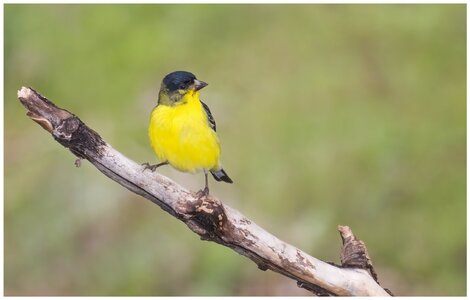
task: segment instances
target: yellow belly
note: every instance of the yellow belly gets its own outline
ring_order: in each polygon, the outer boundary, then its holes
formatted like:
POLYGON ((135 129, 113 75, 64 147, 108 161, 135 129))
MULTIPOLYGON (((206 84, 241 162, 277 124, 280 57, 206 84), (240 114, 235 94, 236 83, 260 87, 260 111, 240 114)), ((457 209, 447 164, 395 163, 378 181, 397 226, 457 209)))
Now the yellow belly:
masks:
POLYGON ((216 133, 209 127, 204 110, 198 99, 195 101, 190 101, 184 104, 173 106, 158 105, 151 113, 149 129, 149 137, 153 148, 160 161, 168 161, 172 166, 181 171, 193 173, 202 169, 210 170, 219 168, 220 145, 216 133))

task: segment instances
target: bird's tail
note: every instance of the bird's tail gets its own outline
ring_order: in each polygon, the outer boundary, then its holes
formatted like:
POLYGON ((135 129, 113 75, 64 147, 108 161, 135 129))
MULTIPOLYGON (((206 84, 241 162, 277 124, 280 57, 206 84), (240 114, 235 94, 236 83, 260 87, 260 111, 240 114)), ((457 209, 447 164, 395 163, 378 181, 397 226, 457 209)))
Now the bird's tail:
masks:
POLYGON ((226 173, 223 169, 219 169, 221 170, 212 170, 210 171, 216 181, 223 181, 229 183, 233 183, 233 182, 226 173))

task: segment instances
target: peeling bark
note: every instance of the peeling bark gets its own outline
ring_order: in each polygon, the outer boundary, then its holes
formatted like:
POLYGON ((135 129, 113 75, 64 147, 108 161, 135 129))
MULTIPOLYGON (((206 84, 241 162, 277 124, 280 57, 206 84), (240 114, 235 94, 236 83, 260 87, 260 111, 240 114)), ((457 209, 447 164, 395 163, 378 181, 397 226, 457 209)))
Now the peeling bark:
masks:
POLYGON ((356 239, 348 227, 339 227, 343 241, 343 248, 341 256, 342 266, 340 267, 321 261, 282 241, 263 229, 234 209, 229 207, 213 196, 199 197, 197 193, 191 192, 166 177, 150 171, 119 153, 108 144, 93 130, 88 127, 75 115, 59 107, 32 89, 23 87, 18 93, 18 98, 28 111, 27 115, 50 133, 56 141, 68 149, 80 159, 86 159, 105 175, 135 193, 157 204, 164 210, 184 223, 204 240, 212 241, 230 248, 255 262, 260 270, 271 270, 297 281, 299 287, 309 290, 318 295, 359 296, 386 296, 390 295, 377 283, 377 277, 363 242, 356 239))

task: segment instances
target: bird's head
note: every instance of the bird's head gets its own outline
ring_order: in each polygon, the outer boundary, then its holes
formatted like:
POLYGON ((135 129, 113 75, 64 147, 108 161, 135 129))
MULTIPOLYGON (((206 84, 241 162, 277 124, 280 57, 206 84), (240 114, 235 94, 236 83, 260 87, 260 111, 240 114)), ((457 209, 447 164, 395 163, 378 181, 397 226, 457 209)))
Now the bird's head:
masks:
POLYGON ((197 92, 201 89, 208 85, 208 84, 195 78, 195 75, 189 72, 183 71, 175 71, 165 76, 162 82, 159 94, 159 104, 169 105, 172 106, 179 103, 183 102, 186 95, 191 95, 197 92))

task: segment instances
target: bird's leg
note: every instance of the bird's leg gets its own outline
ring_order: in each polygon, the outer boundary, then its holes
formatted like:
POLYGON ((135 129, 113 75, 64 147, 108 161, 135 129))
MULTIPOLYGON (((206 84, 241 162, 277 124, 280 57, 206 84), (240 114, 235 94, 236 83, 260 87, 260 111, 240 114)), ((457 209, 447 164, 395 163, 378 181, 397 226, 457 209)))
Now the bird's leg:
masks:
POLYGON ((162 162, 154 165, 151 165, 147 162, 142 164, 142 166, 146 166, 144 168, 144 172, 146 169, 150 169, 153 173, 158 167, 165 165, 169 164, 168 163, 168 161, 164 161, 166 162, 162 162))
POLYGON ((209 194, 208 181, 208 174, 207 170, 204 169, 205 181, 205 186, 204 191, 203 191, 205 196, 207 196, 209 194))
POLYGON ((198 198, 200 198, 205 197, 209 195, 208 180, 208 174, 207 170, 204 169, 205 181, 205 188, 197 193, 198 198))

